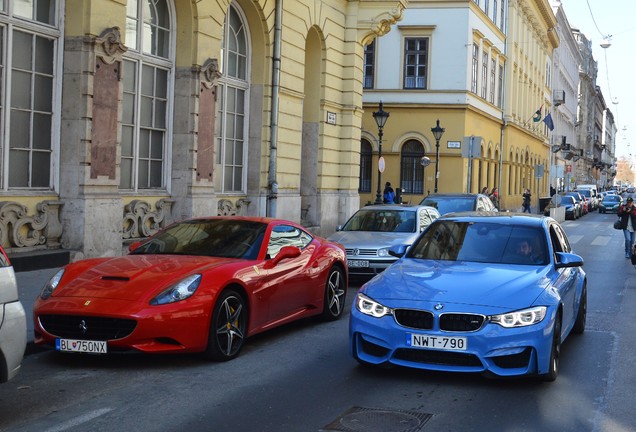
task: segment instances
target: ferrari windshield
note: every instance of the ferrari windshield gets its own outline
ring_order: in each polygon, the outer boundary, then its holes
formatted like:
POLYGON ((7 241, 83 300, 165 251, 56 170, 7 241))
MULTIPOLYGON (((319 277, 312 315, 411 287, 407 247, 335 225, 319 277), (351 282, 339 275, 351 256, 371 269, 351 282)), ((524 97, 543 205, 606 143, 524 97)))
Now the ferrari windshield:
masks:
POLYGON ((442 221, 438 220, 426 231, 410 249, 407 256, 411 258, 453 261, 466 261, 503 264, 545 265, 549 263, 546 238, 541 228, 517 225, 503 224, 491 222, 474 222, 446 220, 442 221))
POLYGON ((343 227, 341 231, 360 231, 383 232, 415 232, 416 224, 416 212, 396 209, 361 209, 349 219, 343 227))
POLYGON ((164 254, 197 255, 231 258, 257 259, 267 225, 259 222, 240 220, 216 219, 206 219, 204 220, 191 220, 175 224, 160 232, 134 250, 131 254, 164 254))

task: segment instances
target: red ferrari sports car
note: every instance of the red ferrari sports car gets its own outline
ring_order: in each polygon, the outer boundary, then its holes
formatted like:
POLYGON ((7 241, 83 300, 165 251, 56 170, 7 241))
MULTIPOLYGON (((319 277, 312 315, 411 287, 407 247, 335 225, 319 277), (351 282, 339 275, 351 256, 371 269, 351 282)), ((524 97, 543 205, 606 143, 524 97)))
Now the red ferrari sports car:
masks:
POLYGON ((187 220, 170 226, 141 243, 131 245, 129 254, 121 257, 88 259, 69 264, 54 275, 43 289, 34 306, 35 343, 55 346, 55 350, 69 352, 105 353, 120 350, 136 350, 149 353, 203 352, 206 358, 222 361, 238 356, 246 337, 295 320, 319 314, 325 320, 336 320, 342 315, 347 287, 347 269, 345 252, 342 246, 311 234, 299 225, 289 221, 267 218, 229 217, 211 217, 187 220))

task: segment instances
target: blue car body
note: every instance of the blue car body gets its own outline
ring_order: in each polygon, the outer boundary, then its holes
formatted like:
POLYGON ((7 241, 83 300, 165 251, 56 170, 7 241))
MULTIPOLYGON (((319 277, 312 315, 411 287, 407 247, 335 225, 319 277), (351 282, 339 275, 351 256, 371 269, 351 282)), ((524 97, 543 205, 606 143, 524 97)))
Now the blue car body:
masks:
POLYGON ((350 317, 350 346, 353 357, 365 364, 389 364, 422 369, 458 372, 477 372, 498 376, 538 375, 547 380, 556 379, 560 344, 574 328, 577 333, 583 332, 586 312, 586 280, 582 258, 572 253, 564 232, 557 222, 549 217, 514 215, 490 215, 474 213, 460 214, 439 218, 417 240, 404 257, 362 287, 354 300, 350 317), (518 231, 537 233, 542 256, 532 262, 517 262, 506 257, 507 245, 518 231), (459 234, 464 230, 463 241, 456 252, 442 258, 430 259, 425 256, 440 254, 438 250, 430 252, 443 235, 445 223, 459 234), (544 317, 535 323, 507 327, 499 323, 503 317, 516 316, 519 311, 544 317), (469 231, 475 232, 473 241, 481 250, 467 252, 469 231), (479 238, 481 228, 492 231, 479 238))

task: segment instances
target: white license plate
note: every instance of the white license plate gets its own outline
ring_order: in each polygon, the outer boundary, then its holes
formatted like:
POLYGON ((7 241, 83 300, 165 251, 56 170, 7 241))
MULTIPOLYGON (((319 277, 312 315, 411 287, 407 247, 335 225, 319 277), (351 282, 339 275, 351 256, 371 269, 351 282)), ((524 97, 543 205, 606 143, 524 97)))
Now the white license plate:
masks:
POLYGON ((443 350, 458 351, 467 351, 467 339, 464 337, 438 336, 419 334, 415 334, 407 333, 406 344, 412 347, 419 348, 427 348, 443 350))
POLYGON ((348 260, 348 266, 351 267, 359 268, 362 267, 369 267, 369 261, 367 260, 348 260))
POLYGON ((107 354, 107 345, 106 341, 93 341, 87 340, 65 339, 56 339, 56 344, 55 349, 59 351, 68 352, 88 353, 99 354, 107 354))

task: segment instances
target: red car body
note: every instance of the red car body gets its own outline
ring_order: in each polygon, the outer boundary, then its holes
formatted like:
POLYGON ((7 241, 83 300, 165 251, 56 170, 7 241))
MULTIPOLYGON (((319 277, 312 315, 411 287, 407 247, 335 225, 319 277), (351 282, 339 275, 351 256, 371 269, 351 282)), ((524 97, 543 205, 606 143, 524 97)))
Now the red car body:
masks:
POLYGON ((58 339, 107 341, 108 351, 131 349, 149 353, 206 352, 216 360, 228 360, 236 355, 246 337, 298 319, 321 314, 327 319, 336 319, 341 315, 346 293, 347 269, 345 252, 342 246, 311 234, 299 225, 289 221, 267 218, 220 217, 191 220, 174 225, 145 241, 126 256, 83 260, 67 265, 56 287, 50 293, 45 289, 34 305, 35 344, 59 345, 58 339), (208 256, 184 253, 134 253, 155 244, 163 245, 173 238, 169 233, 207 223, 258 226, 261 239, 249 244, 244 242, 237 246, 228 231, 226 249, 232 251, 238 247, 251 248, 253 252, 250 258, 208 256), (161 293, 191 275, 200 275, 198 286, 189 297, 165 304, 153 304, 161 293), (215 334, 224 334, 217 337, 222 355, 214 354, 215 334), (235 353, 233 346, 235 336, 240 344, 235 353), (227 305, 228 292, 234 304, 227 305))

